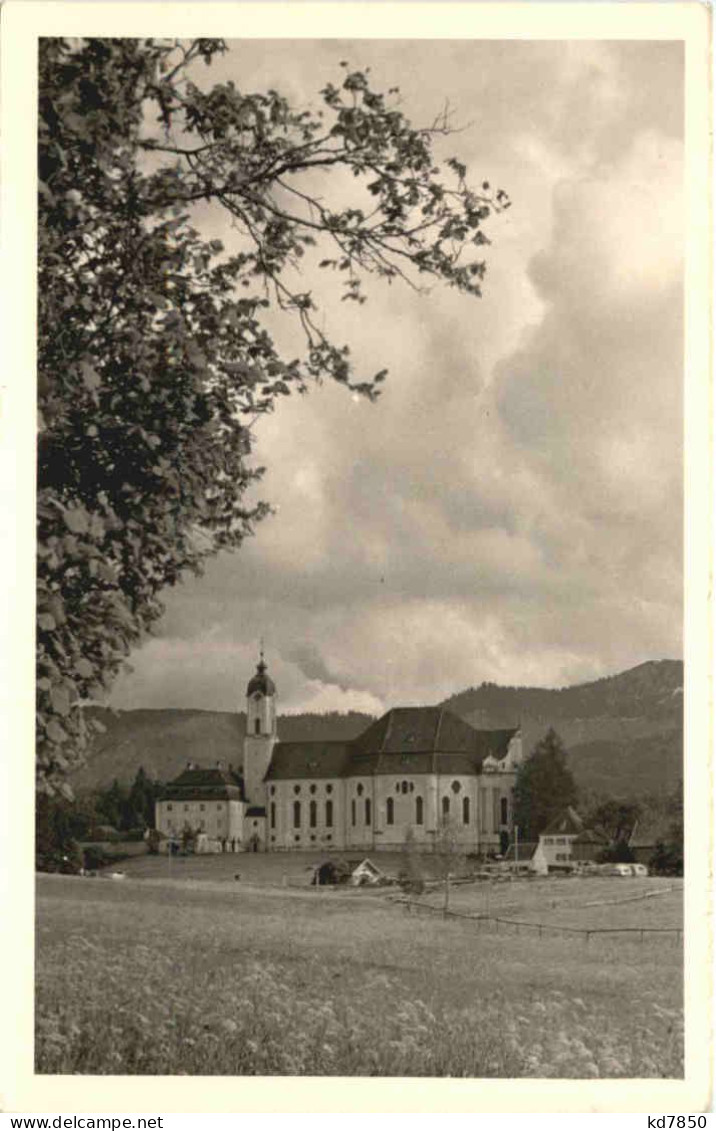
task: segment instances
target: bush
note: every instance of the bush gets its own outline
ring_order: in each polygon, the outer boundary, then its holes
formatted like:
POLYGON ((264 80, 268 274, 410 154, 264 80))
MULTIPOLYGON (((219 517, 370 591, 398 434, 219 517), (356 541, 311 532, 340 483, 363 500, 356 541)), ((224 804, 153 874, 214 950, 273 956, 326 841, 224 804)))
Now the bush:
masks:
POLYGON ((36 866, 39 871, 44 872, 74 875, 79 873, 82 867, 82 857, 78 845, 73 840, 65 843, 60 847, 55 847, 44 853, 38 853, 36 860, 36 866))
POLYGON ((652 874, 657 874, 669 876, 683 876, 684 866, 682 845, 673 842, 667 843, 659 841, 649 861, 649 868, 652 874))
POLYGON ((85 869, 93 871, 118 863, 127 858, 124 853, 113 851, 108 851, 100 845, 94 844, 86 846, 83 851, 84 865, 85 869))

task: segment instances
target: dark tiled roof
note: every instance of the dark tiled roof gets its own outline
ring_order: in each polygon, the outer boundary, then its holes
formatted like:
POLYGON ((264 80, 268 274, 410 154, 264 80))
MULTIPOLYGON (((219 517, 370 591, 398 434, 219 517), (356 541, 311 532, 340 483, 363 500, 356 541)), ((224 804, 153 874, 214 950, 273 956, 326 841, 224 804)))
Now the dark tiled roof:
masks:
POLYGON ((478 773, 484 757, 491 755, 499 760, 504 757, 516 729, 493 731, 478 731, 441 707, 410 707, 392 709, 351 742, 280 742, 274 749, 266 780, 397 774, 422 774, 439 773, 465 775, 478 773))
POLYGON ((349 774, 384 774, 400 772, 469 774, 478 772, 484 758, 490 755, 500 760, 506 755, 510 741, 517 730, 478 731, 463 720, 441 707, 394 708, 374 723, 354 741, 349 774))
MULTIPOLYGON (((501 761, 517 728, 494 731, 479 731, 441 707, 409 707, 390 710, 353 741, 308 741, 278 742, 274 747, 270 764, 264 780, 319 779, 395 774, 433 774, 469 775, 479 773, 483 760, 489 755, 501 761)), ((165 789, 162 800, 207 800, 225 798, 244 800, 242 780, 229 770, 192 768, 186 770, 165 789)))
POLYGON ((219 768, 196 768, 186 768, 178 777, 168 784, 162 793, 161 800, 181 801, 186 800, 244 800, 242 780, 230 770, 219 768))
POLYGON ((549 835, 560 834, 575 835, 581 833, 584 829, 583 821, 572 807, 568 806, 565 810, 552 820, 542 832, 542 835, 549 835))
POLYGON ((430 752, 396 754, 391 755, 373 752, 352 753, 345 775, 357 777, 362 775, 403 773, 408 774, 428 774, 433 772, 434 755, 430 752))
POLYGON ((511 739, 518 733, 519 728, 514 728, 484 731, 486 730, 475 731, 478 737, 478 750, 483 758, 491 756, 499 761, 506 756, 511 739))
POLYGON ((274 747, 270 764, 264 780, 268 781, 286 779, 336 778, 343 775, 350 751, 350 744, 345 742, 305 741, 307 742, 279 742, 274 747))
POLYGON ((591 829, 584 829, 574 838, 573 845, 589 844, 606 845, 608 842, 608 838, 597 830, 591 829))

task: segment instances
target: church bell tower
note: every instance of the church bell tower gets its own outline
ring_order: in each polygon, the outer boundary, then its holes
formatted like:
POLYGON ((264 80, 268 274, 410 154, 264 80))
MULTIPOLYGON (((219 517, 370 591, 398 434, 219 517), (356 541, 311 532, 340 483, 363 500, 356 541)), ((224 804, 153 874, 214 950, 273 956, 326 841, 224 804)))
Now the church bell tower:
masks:
POLYGON ((263 779, 269 766, 274 745, 277 741, 276 710, 276 687, 268 673, 262 650, 256 672, 247 685, 246 696, 246 709, 247 721, 243 763, 244 789, 247 802, 252 805, 265 805, 263 779))

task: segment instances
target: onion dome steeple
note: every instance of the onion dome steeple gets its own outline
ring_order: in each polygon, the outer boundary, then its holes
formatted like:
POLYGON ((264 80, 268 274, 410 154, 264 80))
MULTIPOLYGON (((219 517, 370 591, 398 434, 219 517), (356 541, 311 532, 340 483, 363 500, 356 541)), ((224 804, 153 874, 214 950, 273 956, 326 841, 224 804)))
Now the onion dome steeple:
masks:
POLYGON ((265 696, 273 696, 276 692, 276 688, 274 683, 267 671, 267 666, 264 661, 263 652, 262 648, 260 655, 260 659, 257 667, 256 672, 247 685, 247 697, 252 697, 258 693, 265 696))

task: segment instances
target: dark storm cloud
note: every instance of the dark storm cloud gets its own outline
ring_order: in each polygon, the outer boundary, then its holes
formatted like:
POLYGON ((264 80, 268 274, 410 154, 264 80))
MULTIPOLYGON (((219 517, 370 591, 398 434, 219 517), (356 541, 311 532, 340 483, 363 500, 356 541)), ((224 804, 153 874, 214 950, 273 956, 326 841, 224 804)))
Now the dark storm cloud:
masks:
POLYGON ((350 690, 351 683, 345 683, 334 671, 330 670, 316 646, 309 642, 288 648, 284 655, 284 659, 290 663, 294 664, 308 681, 315 681, 334 686, 343 691, 350 690))
POLYGON ((133 659, 138 672, 117 689, 117 703, 233 704, 263 635, 284 708, 378 709, 391 703, 434 700, 482 679, 549 684, 596 676, 653 657, 679 654, 681 627, 681 506, 682 254, 681 49, 676 44, 485 43, 270 43, 260 51, 237 48, 244 89, 275 83, 295 100, 305 97, 334 72, 338 58, 371 64, 377 84, 398 82, 413 121, 428 121, 447 97, 466 129, 444 144, 514 196, 514 208, 492 226, 485 295, 478 303, 439 288, 424 297, 399 288, 371 287, 368 306, 348 311, 331 292, 322 293, 328 326, 354 345, 362 373, 391 370, 379 404, 356 403, 343 389, 326 386, 285 404, 257 428, 257 460, 268 468, 261 492, 279 508, 237 555, 212 562, 202 582, 190 581, 170 595, 157 639, 133 659))

